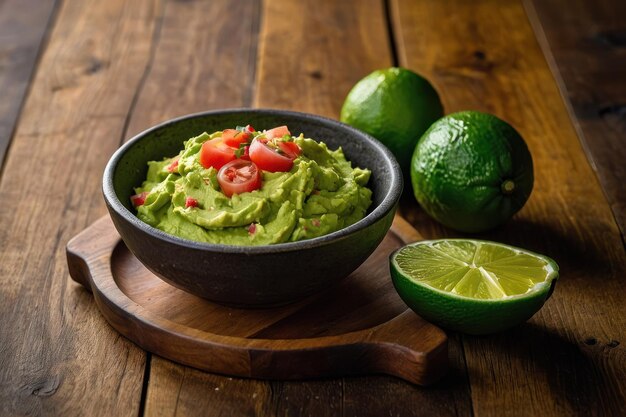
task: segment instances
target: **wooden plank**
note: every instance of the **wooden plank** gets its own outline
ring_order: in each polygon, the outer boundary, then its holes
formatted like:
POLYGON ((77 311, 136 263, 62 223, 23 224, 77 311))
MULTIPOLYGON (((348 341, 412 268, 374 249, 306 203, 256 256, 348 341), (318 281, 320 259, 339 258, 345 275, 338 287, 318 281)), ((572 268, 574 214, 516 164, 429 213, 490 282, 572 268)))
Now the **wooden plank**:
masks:
MULTIPOLYGON (((623 278, 626 273, 626 258, 615 221, 569 119, 568 114, 521 5, 516 2, 422 1, 394 0, 392 6, 400 63, 422 74, 431 80, 441 94, 447 114, 467 108, 491 112, 510 122, 526 139, 535 162, 535 186, 528 204, 513 220, 497 230, 478 236, 524 247, 553 257, 561 266, 561 278, 552 297, 541 311, 526 324, 497 336, 462 338, 472 388, 473 410, 475 416, 526 415, 626 415, 626 356, 621 344, 626 337, 626 316, 623 306, 623 278)), ((403 204, 403 212, 425 237, 459 236, 429 219, 410 198, 403 204)))
POLYGON ((214 109, 240 107, 249 107, 252 103, 252 87, 255 75, 257 42, 260 16, 260 5, 258 0, 248 1, 239 0, 224 2, 195 2, 175 1, 167 3, 163 19, 163 27, 154 62, 138 97, 136 108, 132 112, 126 139, 143 130, 168 119, 187 114, 214 109))
POLYGON ((255 106, 278 108, 314 113, 338 119, 341 106, 348 92, 357 81, 375 69, 392 65, 392 61, 385 19, 384 1, 378 0, 333 2, 329 1, 290 1, 270 0, 265 2, 263 11, 264 23, 260 38, 257 86, 255 106), (289 22, 289 35, 286 37, 285 29, 274 22, 289 22))
POLYGON ((581 0, 568 2, 566 7, 558 2, 551 2, 527 0, 525 6, 540 45, 554 74, 574 125, 589 159, 598 176, 621 232, 623 240, 626 244, 626 196, 623 191, 626 180, 626 150, 623 140, 626 129, 626 56, 623 51, 626 46, 626 1, 600 0, 592 2, 581 0))
MULTIPOLYGON (((269 0, 264 3, 263 14, 264 18, 260 38, 259 63, 255 104, 259 107, 282 108, 319 114, 338 119, 341 106, 347 93, 358 80, 376 69, 392 66, 393 60, 388 33, 384 1, 378 0, 333 2, 329 1, 290 1, 269 0), (283 26, 273 24, 277 21, 289 21, 288 36, 283 26)), ((274 397, 281 400, 266 412, 270 415, 311 415, 315 416, 346 415, 410 415, 470 415, 469 391, 458 340, 450 340, 452 369, 448 377, 434 388, 424 391, 396 379, 379 376, 330 380, 325 384, 313 382, 276 382, 271 386, 274 397)))
POLYGON ((264 415, 261 411, 271 396, 270 384, 248 379, 233 378, 211 374, 178 365, 157 356, 152 356, 152 366, 145 412, 145 416, 192 416, 200 414, 206 416, 245 416, 264 415))
POLYGON ((158 29, 159 6, 156 1, 128 2, 121 0, 99 1, 65 0, 58 11, 58 17, 23 110, 0 184, 0 199, 3 207, 0 213, 0 322, 0 415, 74 415, 133 416, 138 414, 144 370, 145 353, 111 329, 100 315, 89 293, 69 282, 64 246, 68 239, 106 212, 100 192, 102 171, 107 160, 119 144, 127 114, 143 72, 149 63, 154 32, 158 29))
MULTIPOLYGON (((257 41, 260 19, 260 1, 238 0, 225 2, 168 2, 163 11, 163 23, 153 63, 138 94, 135 107, 129 117, 128 129, 124 136, 128 139, 143 130, 165 120, 185 114, 214 109, 250 106, 255 76, 257 41)), ((199 371, 151 355, 149 377, 146 383, 144 414, 148 416, 175 415, 195 415, 200 409, 204 415, 254 415, 266 398, 271 386, 267 382, 228 377, 199 371)))
POLYGON ((24 98, 27 92, 29 83, 36 66, 37 58, 55 8, 56 0, 5 0, 0 3, 0 98, 0 155, 0 168, 3 162, 7 148, 8 149, 24 98))

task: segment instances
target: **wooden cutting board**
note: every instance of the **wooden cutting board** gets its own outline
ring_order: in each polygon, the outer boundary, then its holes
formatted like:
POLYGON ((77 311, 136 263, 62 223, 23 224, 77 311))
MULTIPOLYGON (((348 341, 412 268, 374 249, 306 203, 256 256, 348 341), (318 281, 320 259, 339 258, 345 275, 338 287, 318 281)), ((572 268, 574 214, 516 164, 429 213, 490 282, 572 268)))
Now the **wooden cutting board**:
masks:
POLYGON ((382 243, 364 264, 349 276, 324 292, 290 305, 277 308, 253 310, 224 307, 187 293, 164 282, 145 268, 126 248, 108 216, 97 221, 71 240, 66 247, 70 276, 93 293, 98 308, 112 327, 144 349, 174 361, 207 371, 236 376, 269 379, 297 379, 377 373, 394 375, 416 384, 425 385, 435 382, 446 372, 448 359, 446 335, 442 330, 420 318, 407 308, 394 290, 389 274, 388 257, 393 250, 407 243, 421 239, 419 234, 405 221, 398 216, 382 243))

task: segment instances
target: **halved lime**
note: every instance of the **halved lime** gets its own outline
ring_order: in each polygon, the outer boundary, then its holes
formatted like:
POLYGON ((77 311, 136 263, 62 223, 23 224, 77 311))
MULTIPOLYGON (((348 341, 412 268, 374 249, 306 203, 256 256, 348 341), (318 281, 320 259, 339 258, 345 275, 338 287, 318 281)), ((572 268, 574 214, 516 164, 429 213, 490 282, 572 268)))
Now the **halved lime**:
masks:
POLYGON ((552 259, 526 250, 494 242, 463 239, 444 239, 418 242, 402 247, 390 255, 391 276, 396 289, 406 304, 422 317, 445 328, 471 334, 487 334, 507 329, 527 320, 539 310, 552 292, 558 276, 558 266, 552 259))

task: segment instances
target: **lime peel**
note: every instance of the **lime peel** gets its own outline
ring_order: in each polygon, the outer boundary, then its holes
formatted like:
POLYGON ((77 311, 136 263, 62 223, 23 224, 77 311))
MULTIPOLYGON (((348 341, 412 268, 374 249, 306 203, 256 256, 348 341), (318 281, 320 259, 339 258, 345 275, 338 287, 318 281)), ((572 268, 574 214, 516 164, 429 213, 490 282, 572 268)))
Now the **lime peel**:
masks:
POLYGON ((465 111, 445 116, 433 123, 418 141, 413 152, 410 166, 412 187, 416 200, 430 216, 444 225, 455 230, 472 233, 485 231, 496 227, 507 221, 524 206, 532 191, 534 180, 532 157, 523 138, 511 125, 493 115, 475 111, 465 111))

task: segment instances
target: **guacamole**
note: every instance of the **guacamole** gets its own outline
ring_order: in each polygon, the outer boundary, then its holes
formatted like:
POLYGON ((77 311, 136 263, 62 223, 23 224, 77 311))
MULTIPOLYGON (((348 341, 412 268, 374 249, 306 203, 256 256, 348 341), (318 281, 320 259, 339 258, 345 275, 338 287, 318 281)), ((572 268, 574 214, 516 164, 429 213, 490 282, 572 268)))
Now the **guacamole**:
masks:
POLYGON ((154 227, 181 238, 202 242, 232 245, 263 245, 296 241, 317 237, 342 229, 362 219, 371 203, 371 190, 366 187, 371 174, 368 169, 353 168, 340 149, 330 151, 325 144, 303 136, 293 137, 284 125, 283 135, 272 139, 271 131, 257 132, 249 126, 238 130, 247 134, 245 140, 233 144, 226 136, 226 132, 204 133, 185 142, 184 147, 177 156, 148 162, 147 178, 131 199, 136 207, 138 218, 154 227), (248 152, 261 145, 282 157, 291 157, 288 168, 266 170, 265 162, 257 160, 255 152, 248 152), (249 184, 254 180, 258 181, 253 190, 239 193, 227 190, 224 181, 249 184), (206 153, 211 150, 225 153, 233 161, 218 170, 221 162, 213 162, 206 153))

